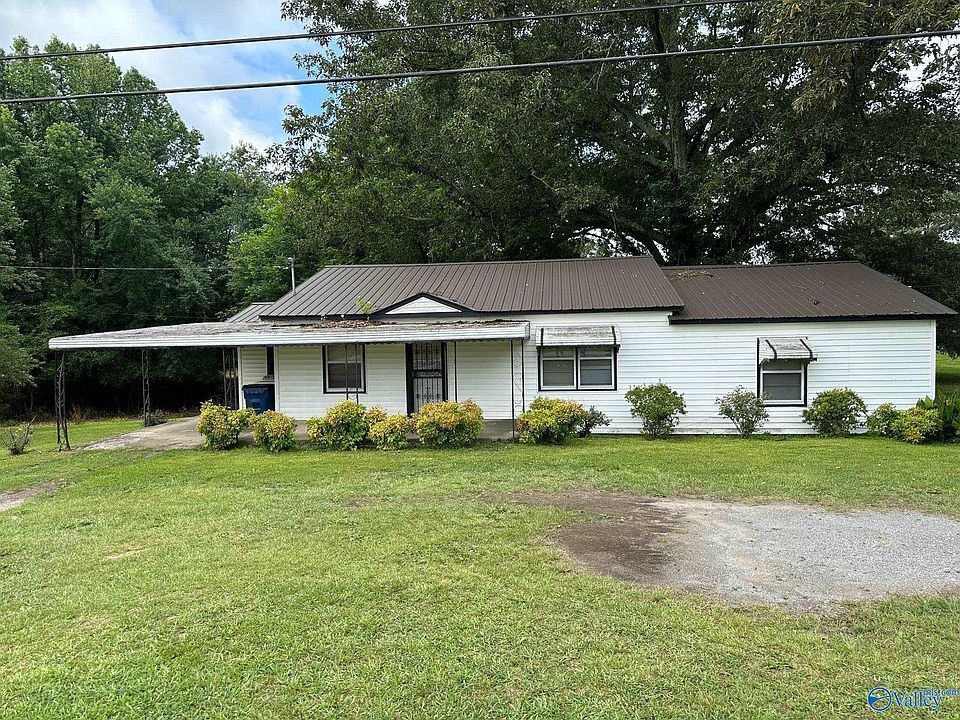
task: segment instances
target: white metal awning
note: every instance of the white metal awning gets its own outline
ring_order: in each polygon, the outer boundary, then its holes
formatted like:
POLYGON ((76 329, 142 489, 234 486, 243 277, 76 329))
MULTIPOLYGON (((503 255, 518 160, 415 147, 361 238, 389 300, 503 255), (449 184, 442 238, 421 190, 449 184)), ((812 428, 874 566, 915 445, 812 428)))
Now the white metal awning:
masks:
POLYGON ((815 361, 817 357, 816 353, 804 338, 784 338, 759 338, 759 357, 760 363, 779 360, 799 360, 808 362, 815 361))
POLYGON ((542 327, 536 333, 536 341, 538 346, 577 346, 600 345, 620 345, 620 333, 618 327, 614 325, 572 325, 565 326, 542 327))
POLYGON ((56 350, 112 348, 216 347, 347 344, 358 343, 402 343, 426 341, 505 340, 523 340, 530 337, 529 323, 525 321, 514 322, 498 321, 414 323, 404 322, 343 321, 307 324, 273 324, 262 322, 238 322, 234 321, 161 326, 129 330, 58 337, 49 340, 49 348, 56 350))

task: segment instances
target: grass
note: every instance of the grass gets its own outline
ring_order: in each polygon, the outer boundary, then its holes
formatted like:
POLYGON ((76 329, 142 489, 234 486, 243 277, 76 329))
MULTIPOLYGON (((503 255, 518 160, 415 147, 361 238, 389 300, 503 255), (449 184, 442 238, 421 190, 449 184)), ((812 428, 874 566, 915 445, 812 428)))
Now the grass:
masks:
POLYGON ((960 358, 956 358, 940 353, 937 357, 937 396, 946 397, 955 394, 960 394, 960 358))
MULTIPOLYGON (((866 717, 865 693, 879 683, 899 688, 960 686, 960 599, 895 599, 852 606, 837 615, 792 615, 770 608, 733 609, 693 594, 639 587, 577 571, 543 543, 550 530, 575 515, 498 501, 492 494, 517 489, 595 486, 647 494, 691 494, 728 498, 787 498, 837 507, 901 507, 960 515, 960 445, 917 447, 877 438, 752 440, 716 437, 651 442, 636 438, 593 438, 556 449, 495 444, 461 452, 428 451, 335 453, 299 451, 275 457, 252 447, 227 453, 42 452, 0 460, 0 488, 62 480, 66 486, 0 516, 0 703, 4 717, 59 718, 591 717, 784 718, 866 717)), ((938 715, 960 715, 960 701, 946 700, 938 715)))
MULTIPOLYGON (((78 455, 64 455, 58 452, 56 429, 55 424, 45 423, 36 426, 26 454, 15 457, 8 456, 5 444, 0 450, 4 454, 0 464, 0 492, 17 490, 42 482, 54 480, 59 482, 72 479, 85 470, 95 469, 103 462, 94 455, 82 458, 78 455)), ((142 426, 139 420, 129 419, 104 420, 69 425, 69 436, 73 447, 136 429, 142 426)), ((6 428, 0 428, 0 438, 6 441, 6 428)))

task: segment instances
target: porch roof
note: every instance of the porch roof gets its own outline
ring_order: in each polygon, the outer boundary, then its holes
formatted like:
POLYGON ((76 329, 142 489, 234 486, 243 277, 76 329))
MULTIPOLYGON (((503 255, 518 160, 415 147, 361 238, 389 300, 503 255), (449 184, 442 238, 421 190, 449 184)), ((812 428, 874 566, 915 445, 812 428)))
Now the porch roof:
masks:
POLYGON ((430 323, 358 321, 348 320, 305 324, 273 324, 265 322, 213 322, 160 326, 128 330, 56 337, 49 340, 49 348, 56 350, 79 349, 189 347, 226 347, 276 345, 316 345, 350 343, 403 343, 425 341, 486 340, 520 340, 530 338, 529 322, 523 321, 434 322, 430 323))

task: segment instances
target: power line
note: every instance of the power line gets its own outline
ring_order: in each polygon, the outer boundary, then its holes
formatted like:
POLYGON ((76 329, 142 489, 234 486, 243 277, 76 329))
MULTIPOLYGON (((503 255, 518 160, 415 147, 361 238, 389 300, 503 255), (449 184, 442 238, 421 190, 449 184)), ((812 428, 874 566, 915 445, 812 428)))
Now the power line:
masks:
POLYGON ((846 45, 877 41, 881 42, 900 40, 955 36, 960 34, 960 29, 942 30, 787 42, 642 54, 584 58, 500 65, 439 69, 377 74, 248 83, 110 92, 0 99, 0 104, 11 105, 35 102, 54 102, 106 98, 114 98, 286 87, 419 78, 573 66, 577 66, 741 53, 759 51, 846 45))
POLYGON ((34 54, 0 56, 0 62, 19 60, 44 59, 87 55, 230 45, 308 39, 319 39, 349 36, 365 36, 388 33, 497 25, 536 21, 599 16, 654 10, 665 10, 755 3, 762 0, 697 0, 692 2, 681 2, 553 13, 537 15, 525 15, 486 19, 442 22, 414 25, 381 27, 366 29, 272 35, 165 43, 107 48, 93 48, 81 50, 47 52, 34 54))
POLYGON ((36 270, 51 271, 98 271, 102 270, 109 271, 180 271, 181 269, 177 267, 92 267, 50 266, 13 265, 0 265, 0 269, 36 270))

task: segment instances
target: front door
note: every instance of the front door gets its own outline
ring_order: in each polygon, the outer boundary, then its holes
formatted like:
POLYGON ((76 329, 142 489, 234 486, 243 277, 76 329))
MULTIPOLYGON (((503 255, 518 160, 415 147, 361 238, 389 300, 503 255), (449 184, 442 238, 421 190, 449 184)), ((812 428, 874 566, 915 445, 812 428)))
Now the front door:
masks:
POLYGON ((408 413, 416 413, 425 403, 444 401, 447 397, 446 356, 446 345, 441 342, 421 342, 406 345, 406 352, 408 413))

